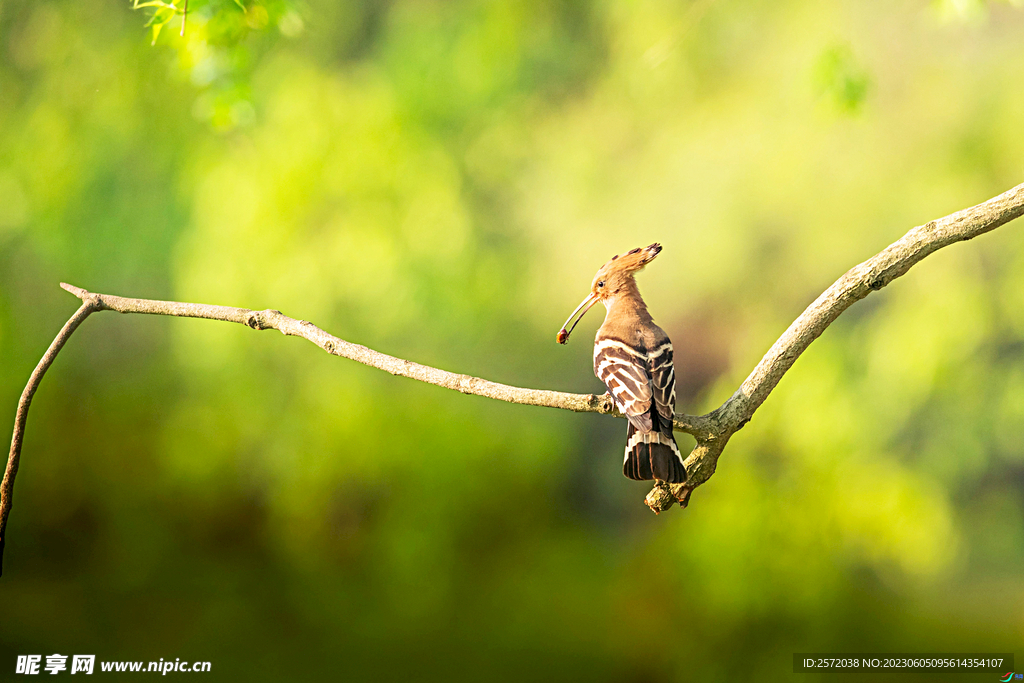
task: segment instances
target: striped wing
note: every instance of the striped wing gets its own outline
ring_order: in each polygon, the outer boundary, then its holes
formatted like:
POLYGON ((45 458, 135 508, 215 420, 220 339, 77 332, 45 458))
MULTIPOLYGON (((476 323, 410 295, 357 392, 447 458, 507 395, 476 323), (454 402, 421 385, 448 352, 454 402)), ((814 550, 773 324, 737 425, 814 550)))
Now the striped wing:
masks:
POLYGON ((675 381, 672 343, 666 340, 663 344, 650 353, 648 357, 654 401, 659 414, 670 422, 674 414, 676 398, 675 391, 675 381))
POLYGON ((651 417, 648 413, 652 402, 652 381, 647 369, 646 355, 619 341, 604 339, 595 343, 595 374, 606 385, 616 406, 641 433, 651 432, 652 426, 651 417))
POLYGON ((662 341, 645 358, 646 367, 650 377, 650 385, 654 409, 645 415, 651 420, 651 428, 646 434, 634 429, 632 424, 628 427, 623 472, 629 478, 642 480, 657 479, 673 483, 682 483, 688 480, 684 460, 674 439, 672 421, 675 404, 675 382, 672 345, 665 336, 662 341))

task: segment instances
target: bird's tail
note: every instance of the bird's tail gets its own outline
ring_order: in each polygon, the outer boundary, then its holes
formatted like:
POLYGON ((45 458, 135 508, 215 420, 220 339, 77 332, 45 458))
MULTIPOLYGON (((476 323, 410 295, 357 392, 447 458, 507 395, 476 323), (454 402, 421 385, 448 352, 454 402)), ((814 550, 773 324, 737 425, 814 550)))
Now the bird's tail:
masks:
POLYGON ((688 480, 682 457, 671 431, 671 425, 666 429, 659 429, 657 424, 650 432, 642 433, 630 422, 628 426, 623 472, 626 477, 636 480, 660 479, 672 483, 682 483, 688 480))

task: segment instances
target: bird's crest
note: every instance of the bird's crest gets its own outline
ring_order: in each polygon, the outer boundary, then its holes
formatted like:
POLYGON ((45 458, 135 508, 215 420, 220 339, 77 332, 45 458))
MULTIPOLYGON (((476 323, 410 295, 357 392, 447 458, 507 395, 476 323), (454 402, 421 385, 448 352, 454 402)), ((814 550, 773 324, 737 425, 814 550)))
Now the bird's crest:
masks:
POLYGON ((633 275, 641 270, 657 256, 662 249, 661 244, 655 243, 645 247, 638 247, 622 254, 615 255, 599 269, 594 278, 592 285, 592 293, 602 298, 618 292, 632 280, 633 275))

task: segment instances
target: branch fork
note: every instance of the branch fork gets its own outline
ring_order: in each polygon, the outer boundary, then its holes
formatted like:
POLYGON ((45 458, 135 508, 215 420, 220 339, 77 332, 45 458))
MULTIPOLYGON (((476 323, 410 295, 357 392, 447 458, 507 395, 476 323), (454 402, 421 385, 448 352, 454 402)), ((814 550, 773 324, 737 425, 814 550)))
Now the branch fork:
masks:
MULTIPOLYGON (((703 416, 675 414, 674 429, 694 436, 697 443, 684 462, 689 479, 680 485, 657 482, 644 501, 656 514, 678 504, 685 508, 693 491, 714 475, 718 460, 731 437, 744 426, 805 349, 849 306, 905 274, 913 265, 940 248, 984 234, 1024 214, 1024 183, 983 203, 915 228, 878 254, 849 270, 807 307, 772 346, 735 393, 717 409, 703 416)), ((331 335, 310 322, 293 319, 274 309, 260 311, 224 306, 139 299, 94 293, 62 282, 61 286, 83 302, 57 335, 31 375, 18 404, 10 452, 0 491, 0 575, 8 521, 30 403, 45 373, 76 328, 92 313, 107 310, 130 313, 202 318, 242 324, 255 330, 275 329, 286 335, 303 337, 333 355, 347 358, 398 376, 406 377, 465 393, 515 403, 621 416, 608 395, 578 394, 515 387, 450 372, 390 356, 331 335)))

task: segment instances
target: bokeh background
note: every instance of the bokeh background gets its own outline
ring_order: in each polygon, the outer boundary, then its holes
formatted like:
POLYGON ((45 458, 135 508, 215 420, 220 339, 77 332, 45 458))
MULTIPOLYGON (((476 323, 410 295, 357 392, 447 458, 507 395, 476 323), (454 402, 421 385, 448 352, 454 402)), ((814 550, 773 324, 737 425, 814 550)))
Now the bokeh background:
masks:
MULTIPOLYGON (((592 312, 564 349, 554 335, 610 255, 658 240, 666 249, 639 279, 651 311, 676 342, 681 411, 706 412, 726 399, 786 326, 833 280, 913 227, 1024 183, 1024 7, 1004 2, 717 1, 339 2, 194 3, 185 39, 173 20, 152 44, 145 13, 124 2, 3 0, 0 4, 0 412, 8 428, 28 374, 78 302, 56 286, 61 280, 104 293, 283 310, 345 338, 403 358, 521 386, 596 393, 589 339, 602 315, 592 312)), ((581 680, 594 681, 831 680, 791 672, 794 651, 1018 651, 1024 626, 1024 226, 1013 223, 980 239, 941 251, 842 316, 804 355, 722 457, 716 476, 694 494, 690 508, 653 516, 641 502, 650 487, 621 477, 622 420, 504 404, 401 379, 326 354, 300 340, 216 322, 99 314, 85 322, 50 370, 32 406, 0 588, 0 679, 12 678, 16 654, 95 653, 100 660, 208 659, 214 680, 581 680)))

